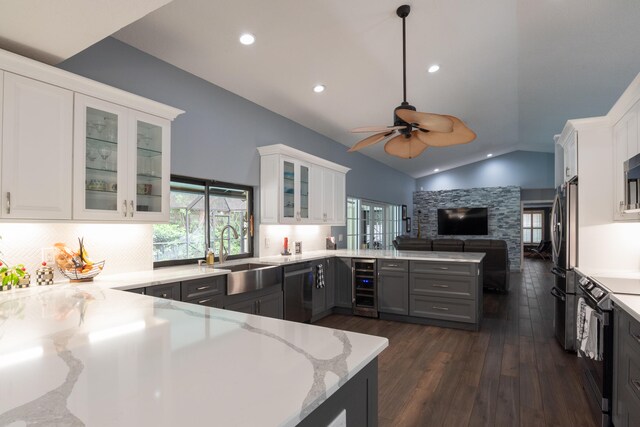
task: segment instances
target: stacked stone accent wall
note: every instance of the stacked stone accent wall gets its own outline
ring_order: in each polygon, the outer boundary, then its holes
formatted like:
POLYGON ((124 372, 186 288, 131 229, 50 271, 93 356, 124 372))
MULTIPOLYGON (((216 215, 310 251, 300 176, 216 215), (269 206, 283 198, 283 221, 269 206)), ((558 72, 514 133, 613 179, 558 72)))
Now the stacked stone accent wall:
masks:
POLYGON ((498 239, 507 241, 511 270, 520 270, 521 250, 521 202, 520 187, 514 186, 498 187, 433 191, 418 191, 413 194, 412 236, 417 236, 419 218, 421 237, 433 239, 441 238, 476 239, 498 239), (488 236, 445 236, 437 234, 437 208, 460 208, 463 207, 488 207, 488 236))

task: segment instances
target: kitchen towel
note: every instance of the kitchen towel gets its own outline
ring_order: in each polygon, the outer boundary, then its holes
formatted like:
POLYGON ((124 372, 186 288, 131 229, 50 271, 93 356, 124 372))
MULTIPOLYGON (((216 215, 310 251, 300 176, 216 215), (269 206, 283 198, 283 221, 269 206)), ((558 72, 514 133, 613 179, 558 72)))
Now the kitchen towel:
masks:
POLYGON ((324 273, 324 268, 323 264, 318 264, 316 268, 316 288, 324 288, 325 286, 324 273))
POLYGON ((584 355, 587 357, 597 361, 602 360, 602 355, 599 350, 598 321, 595 311, 589 306, 583 298, 579 298, 578 302, 577 319, 576 325, 577 327, 577 339, 579 346, 578 356, 584 355))

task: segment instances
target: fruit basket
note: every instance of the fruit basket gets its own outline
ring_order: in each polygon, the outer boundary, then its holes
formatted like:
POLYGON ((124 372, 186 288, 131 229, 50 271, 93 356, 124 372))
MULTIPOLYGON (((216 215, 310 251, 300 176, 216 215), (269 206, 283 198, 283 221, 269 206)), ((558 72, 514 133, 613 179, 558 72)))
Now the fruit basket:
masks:
POLYGON ((79 250, 75 252, 62 243, 57 243, 54 245, 57 250, 56 259, 56 264, 61 273, 73 282, 81 282, 90 281, 102 271, 105 261, 94 262, 89 258, 82 239, 79 239, 79 250))
POLYGON ((90 267, 88 265, 84 267, 80 267, 68 269, 61 267, 58 263, 58 268, 62 274, 73 282, 77 282, 92 281, 94 277, 98 275, 102 270, 104 266, 105 260, 93 263, 90 267))

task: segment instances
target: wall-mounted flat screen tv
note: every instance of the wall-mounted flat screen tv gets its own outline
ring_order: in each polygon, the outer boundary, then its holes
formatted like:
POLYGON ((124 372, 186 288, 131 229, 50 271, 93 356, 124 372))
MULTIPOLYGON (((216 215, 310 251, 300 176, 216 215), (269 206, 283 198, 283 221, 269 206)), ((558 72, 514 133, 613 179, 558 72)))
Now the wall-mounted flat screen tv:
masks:
POLYGON ((488 208, 450 208, 448 209, 438 209, 438 235, 488 235, 488 208))

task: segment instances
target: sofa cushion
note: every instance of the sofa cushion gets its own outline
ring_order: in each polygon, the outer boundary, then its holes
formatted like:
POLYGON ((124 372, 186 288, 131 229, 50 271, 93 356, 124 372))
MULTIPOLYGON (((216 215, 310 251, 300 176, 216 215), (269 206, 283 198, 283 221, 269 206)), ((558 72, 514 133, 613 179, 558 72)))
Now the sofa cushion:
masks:
POLYGON ((406 236, 397 236, 393 243, 394 247, 398 250, 430 251, 432 250, 432 241, 429 239, 425 239, 406 236))
POLYGON ((460 239, 434 239, 432 245, 434 251, 457 252, 464 252, 464 241, 460 239))

